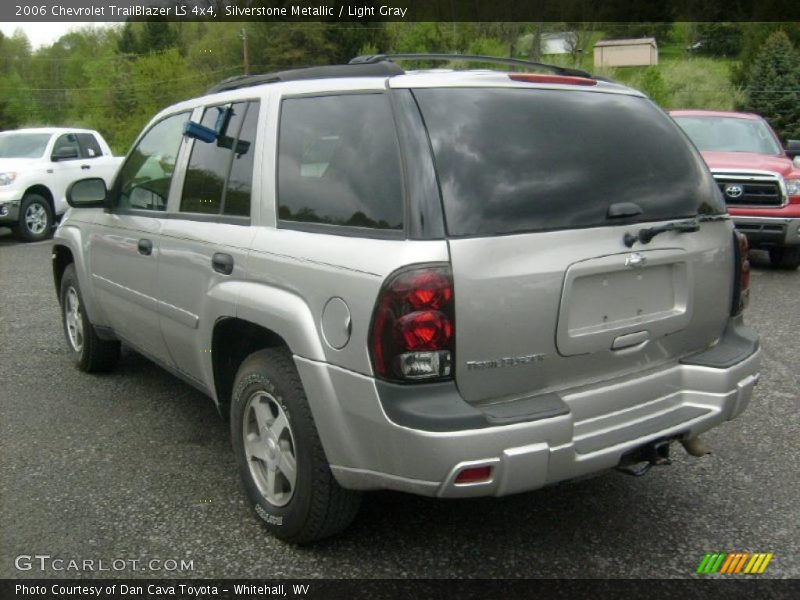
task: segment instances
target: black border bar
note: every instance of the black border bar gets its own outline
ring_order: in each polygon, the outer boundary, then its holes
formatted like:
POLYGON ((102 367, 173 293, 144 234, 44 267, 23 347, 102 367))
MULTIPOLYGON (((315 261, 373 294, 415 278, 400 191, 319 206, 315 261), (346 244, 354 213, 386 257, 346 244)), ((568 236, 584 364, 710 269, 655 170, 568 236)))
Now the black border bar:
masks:
POLYGON ((764 21, 781 22, 800 21, 800 4, 795 0, 667 0, 656 2, 649 0, 491 0, 333 0, 7 0, 0 3, 0 21, 13 22, 141 21, 156 18, 169 21, 212 21, 360 22, 400 21, 483 22, 664 22, 683 21, 706 22, 764 21))
POLYGON ((800 597, 800 580, 766 580, 756 577, 698 578, 671 580, 644 580, 606 579, 602 580, 460 579, 352 580, 313 579, 297 580, 222 580, 200 579, 160 580, 145 579, 129 580, 87 580, 71 579, 49 580, 0 580, 0 596, 6 600, 36 598, 71 600, 122 598, 133 600, 201 598, 205 600, 262 600, 275 598, 314 600, 358 599, 419 600, 430 599, 487 600, 496 599, 509 600, 535 598, 547 599, 604 598, 674 598, 779 599, 800 597))

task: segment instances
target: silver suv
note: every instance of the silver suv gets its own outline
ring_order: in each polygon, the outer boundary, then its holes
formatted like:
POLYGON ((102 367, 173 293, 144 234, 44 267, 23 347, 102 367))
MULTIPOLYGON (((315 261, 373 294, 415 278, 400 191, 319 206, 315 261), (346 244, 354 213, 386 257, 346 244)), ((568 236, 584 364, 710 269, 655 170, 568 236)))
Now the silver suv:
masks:
POLYGON ((704 453, 697 435, 743 412, 759 375, 758 338, 741 323, 748 292, 748 250, 728 219, 719 190, 698 152, 671 119, 638 91, 554 66, 552 74, 483 70, 406 72, 384 54, 344 64, 225 81, 207 95, 172 106, 156 116, 136 141, 109 191, 101 179, 81 180, 68 191, 71 209, 54 236, 53 266, 68 346, 79 368, 90 373, 113 367, 123 342, 209 395, 231 424, 232 442, 248 496, 271 532, 283 539, 303 544, 345 529, 356 513, 361 490, 389 489, 445 498, 510 495, 615 467, 638 473, 668 460, 670 442, 679 441, 694 455, 704 453))

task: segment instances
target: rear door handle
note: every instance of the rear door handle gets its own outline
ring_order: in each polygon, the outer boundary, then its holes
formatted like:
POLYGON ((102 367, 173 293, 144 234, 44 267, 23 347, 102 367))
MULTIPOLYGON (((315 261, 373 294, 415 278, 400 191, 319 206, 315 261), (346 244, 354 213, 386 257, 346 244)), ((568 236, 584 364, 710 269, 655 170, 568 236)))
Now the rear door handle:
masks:
POLYGON ((92 167, 90 165, 84 164, 85 165, 81 165, 81 169, 84 170, 88 170, 92 167))
POLYGON ((215 271, 225 275, 229 275, 232 273, 234 265, 234 260, 231 255, 223 253, 215 253, 212 258, 212 267, 215 271))
POLYGON ((138 241, 137 248, 139 253, 146 256, 150 256, 152 254, 153 244, 151 240, 147 239, 141 239, 138 241))

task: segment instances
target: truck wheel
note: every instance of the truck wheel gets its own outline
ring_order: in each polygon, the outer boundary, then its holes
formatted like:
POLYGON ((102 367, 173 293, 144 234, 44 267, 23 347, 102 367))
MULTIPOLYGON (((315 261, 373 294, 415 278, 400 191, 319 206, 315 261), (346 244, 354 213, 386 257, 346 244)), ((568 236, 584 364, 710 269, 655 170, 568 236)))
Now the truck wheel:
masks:
POLYGON ((770 261, 773 266, 778 268, 790 270, 797 269, 800 264, 800 246, 794 246, 790 247, 774 248, 769 250, 770 261))
POLYGON ((27 242, 35 242, 49 238, 52 234, 54 219, 53 212, 47 199, 40 194, 30 193, 23 198, 20 208, 19 221, 14 229, 15 233, 20 240, 27 242))
POLYGON ((85 311, 74 266, 71 264, 66 267, 61 280, 60 297, 64 330, 69 350, 76 365, 83 372, 99 372, 111 370, 115 366, 120 354, 120 342, 103 340, 98 337, 85 311))
POLYGON ((313 542, 340 532, 352 522, 359 508, 361 494, 340 487, 331 472, 298 374, 288 348, 264 349, 252 354, 241 364, 235 379, 231 407, 231 431, 234 450, 247 494, 269 531, 282 540, 299 544, 313 542))

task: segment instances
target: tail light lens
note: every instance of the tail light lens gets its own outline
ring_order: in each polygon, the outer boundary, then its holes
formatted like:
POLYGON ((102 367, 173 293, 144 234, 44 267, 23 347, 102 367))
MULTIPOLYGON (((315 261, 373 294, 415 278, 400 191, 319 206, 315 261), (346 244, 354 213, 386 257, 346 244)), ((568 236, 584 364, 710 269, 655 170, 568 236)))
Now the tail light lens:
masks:
POLYGON ((385 379, 406 382, 447 378, 451 377, 455 345, 454 302, 452 275, 448 265, 433 265, 410 268, 394 274, 384 283, 377 301, 371 327, 369 345, 375 374, 385 379))
POLYGON ((750 270, 749 251, 749 244, 746 236, 738 231, 734 231, 735 270, 734 290, 731 314, 734 316, 741 314, 749 303, 750 270))

